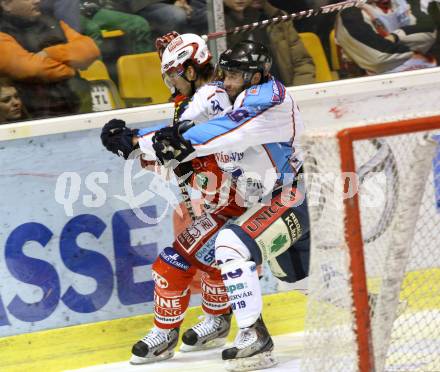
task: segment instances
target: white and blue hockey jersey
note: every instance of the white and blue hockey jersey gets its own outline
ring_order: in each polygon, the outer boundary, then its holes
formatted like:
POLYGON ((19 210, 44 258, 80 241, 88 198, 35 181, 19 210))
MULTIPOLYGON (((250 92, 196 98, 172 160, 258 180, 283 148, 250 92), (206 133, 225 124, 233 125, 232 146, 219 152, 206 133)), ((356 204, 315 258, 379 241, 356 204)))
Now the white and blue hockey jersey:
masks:
MULTIPOLYGON (((231 104, 229 98, 222 85, 222 82, 214 82, 203 85, 196 91, 184 108, 178 119, 179 121, 192 120, 196 124, 207 121, 215 117, 223 115, 225 110, 230 110, 231 104)), ((144 159, 149 160, 155 160, 156 158, 152 145, 152 137, 156 131, 166 126, 168 124, 161 124, 163 125, 153 126, 139 130, 138 134, 140 147, 144 154, 144 159)))
MULTIPOLYGON (((281 83, 271 78, 268 82, 248 88, 239 95, 228 113, 203 122, 199 123, 184 133, 183 137, 191 142, 196 151, 189 156, 193 158, 214 154, 220 168, 231 175, 237 185, 237 190, 245 201, 252 204, 269 193, 286 178, 292 182, 303 163, 303 153, 297 141, 304 128, 297 105, 281 83)), ((145 152, 152 154, 151 138, 148 134, 142 138, 140 142, 141 149, 145 152)))

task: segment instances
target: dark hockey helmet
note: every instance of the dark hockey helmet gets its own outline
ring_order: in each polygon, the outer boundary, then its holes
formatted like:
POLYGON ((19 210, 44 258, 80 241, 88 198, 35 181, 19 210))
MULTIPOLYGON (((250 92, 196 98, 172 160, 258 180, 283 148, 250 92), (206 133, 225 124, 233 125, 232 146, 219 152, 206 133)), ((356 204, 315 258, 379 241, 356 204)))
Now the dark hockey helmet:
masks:
POLYGON ((263 44, 249 40, 245 40, 238 43, 231 48, 222 53, 220 56, 218 65, 221 70, 232 71, 240 71, 244 73, 244 79, 250 81, 254 73, 258 72, 262 73, 262 77, 266 77, 269 73, 271 67, 272 61, 269 51, 263 44))

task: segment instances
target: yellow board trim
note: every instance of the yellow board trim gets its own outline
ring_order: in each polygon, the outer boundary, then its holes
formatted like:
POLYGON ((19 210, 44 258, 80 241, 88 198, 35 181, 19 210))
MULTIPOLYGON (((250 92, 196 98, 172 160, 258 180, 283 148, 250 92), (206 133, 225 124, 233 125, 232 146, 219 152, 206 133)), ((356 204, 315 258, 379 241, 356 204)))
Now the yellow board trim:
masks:
MULTIPOLYGON (((76 369, 100 364, 120 362, 129 359, 132 345, 139 339, 144 336, 153 323, 153 314, 145 315, 106 321, 7 337, 0 339, 0 372, 22 372, 26 371, 39 372, 56 372, 68 369, 76 369)), ((286 292, 264 296, 263 314, 266 324, 272 335, 276 335, 300 331, 304 330, 304 321, 306 305, 306 298, 303 294, 296 292, 286 292)), ((185 330, 198 321, 198 316, 202 314, 201 307, 189 308, 181 329, 185 330)), ((236 325, 234 321, 229 338, 231 341, 236 335, 236 325)))

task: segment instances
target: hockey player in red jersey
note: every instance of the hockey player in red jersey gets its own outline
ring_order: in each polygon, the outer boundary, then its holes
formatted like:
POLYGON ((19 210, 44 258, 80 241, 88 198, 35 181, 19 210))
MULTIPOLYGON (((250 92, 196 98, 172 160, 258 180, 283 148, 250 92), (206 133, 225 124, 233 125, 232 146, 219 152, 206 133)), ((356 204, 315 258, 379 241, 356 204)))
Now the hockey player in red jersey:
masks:
MULTIPOLYGON (((221 279, 221 272, 214 266, 214 240, 219 230, 230 217, 241 214, 243 209, 232 203, 224 202, 212 214, 205 213, 195 219, 177 238, 171 247, 164 248, 152 266, 152 270, 155 286, 154 326, 147 335, 135 344, 132 349, 131 364, 148 363, 171 358, 178 340, 179 330, 190 301, 190 284, 198 270, 201 270, 202 307, 205 314, 204 320, 183 333, 181 351, 190 351, 222 346, 225 342, 230 328, 231 314, 225 288, 221 279)), ((174 93, 179 94, 172 126, 177 130, 190 121, 196 124, 220 115, 231 105, 228 96, 220 82, 213 81, 214 69, 210 62, 211 55, 204 41, 198 35, 170 33, 157 40, 156 44, 160 56, 164 80, 174 93)), ((152 145, 152 136, 163 126, 138 130, 130 130, 121 119, 112 119, 103 129, 101 137, 104 145, 110 151, 127 158, 137 142, 141 140, 144 146, 152 145)), ((216 179, 212 187, 214 194, 209 195, 210 205, 217 205, 220 197, 214 191, 221 186, 222 176, 214 156, 196 158, 189 164, 179 166, 179 174, 186 174, 189 168, 195 174, 186 181, 191 184, 203 180, 204 174, 216 174, 216 179)), ((154 151, 151 157, 145 153, 141 161, 144 167, 154 168, 157 164, 154 151)), ((229 197, 233 200, 234 193, 229 197)))
MULTIPOLYGON (((270 75, 271 57, 267 48, 260 43, 247 40, 235 45, 220 55, 218 66, 224 75, 224 87, 233 103, 232 109, 225 115, 198 124, 181 133, 165 128, 155 134, 153 146, 157 156, 165 166, 173 162, 184 162, 215 154, 218 165, 227 174, 236 186, 236 199, 245 209, 241 215, 223 226, 215 239, 215 254, 239 330, 233 346, 222 351, 222 358, 225 362, 226 369, 233 371, 246 371, 272 367, 276 362, 273 353, 274 344, 262 317, 262 299, 257 267, 263 262, 267 262, 273 274, 282 281, 293 282, 303 279, 308 275, 310 244, 308 213, 304 190, 298 184, 297 174, 301 172, 304 154, 299 139, 304 128, 300 113, 295 101, 282 84, 270 75)), ((143 151, 149 151, 148 145, 141 141, 140 146, 143 151)))
MULTIPOLYGON (((309 227, 307 206, 303 191, 296 184, 296 176, 302 169, 303 153, 298 139, 304 127, 297 105, 283 85, 269 74, 271 59, 267 48, 257 42, 243 41, 220 55, 219 65, 225 76, 224 85, 229 98, 234 101, 233 107, 222 114, 197 122, 192 126, 181 122, 174 126, 151 128, 139 131, 128 129, 123 122, 110 122, 103 128, 102 139, 107 149, 126 158, 138 145, 148 161, 157 159, 167 167, 177 162, 182 169, 193 169, 197 180, 205 187, 210 185, 206 170, 211 167, 215 176, 214 200, 222 201, 219 205, 208 204, 204 214, 196 219, 175 241, 172 248, 165 248, 154 266, 156 303, 163 309, 155 308, 155 328, 133 347, 132 363, 143 363, 171 357, 178 337, 179 327, 189 300, 188 286, 195 267, 202 269, 212 281, 210 293, 219 293, 218 301, 202 295, 205 312, 217 310, 219 315, 207 316, 205 321, 184 333, 183 342, 191 349, 202 348, 210 329, 216 341, 227 333, 215 322, 223 320, 229 325, 227 299, 233 311, 240 329, 233 346, 221 352, 227 369, 240 371, 267 368, 277 363, 273 355, 273 342, 262 318, 262 300, 256 265, 267 262, 273 274, 281 280, 293 282, 303 278, 308 274, 309 254, 309 227), (231 186, 225 202, 222 198, 224 186, 231 186), (220 274, 215 265, 220 266, 224 288, 218 280, 220 274), (217 164, 210 162, 214 155, 217 164)), ((166 47, 169 52, 178 51, 177 57, 170 60, 162 70, 174 87, 183 79, 187 81, 186 88, 191 87, 185 66, 178 66, 179 57, 190 55, 197 59, 198 54, 177 37, 166 47)))

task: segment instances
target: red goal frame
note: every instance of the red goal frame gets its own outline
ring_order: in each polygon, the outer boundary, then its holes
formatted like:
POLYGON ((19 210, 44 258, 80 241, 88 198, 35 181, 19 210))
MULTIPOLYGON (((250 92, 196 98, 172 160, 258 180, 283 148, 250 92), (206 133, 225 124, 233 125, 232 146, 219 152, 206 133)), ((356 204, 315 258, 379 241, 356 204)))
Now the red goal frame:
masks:
MULTIPOLYGON (((368 297, 361 226, 358 194, 354 192, 353 196, 344 199, 345 222, 344 231, 350 257, 351 286, 353 295, 354 313, 357 331, 356 335, 358 347, 358 371, 363 372, 369 372, 374 370, 374 362, 368 297)), ((355 173, 356 169, 353 148, 354 141, 425 131, 440 129, 440 115, 421 118, 411 119, 368 125, 340 130, 337 134, 341 157, 341 173, 350 172, 355 173)), ((347 177, 344 181, 344 193, 349 196, 348 191, 354 187, 357 191, 357 184, 352 184, 357 181, 347 177)))

